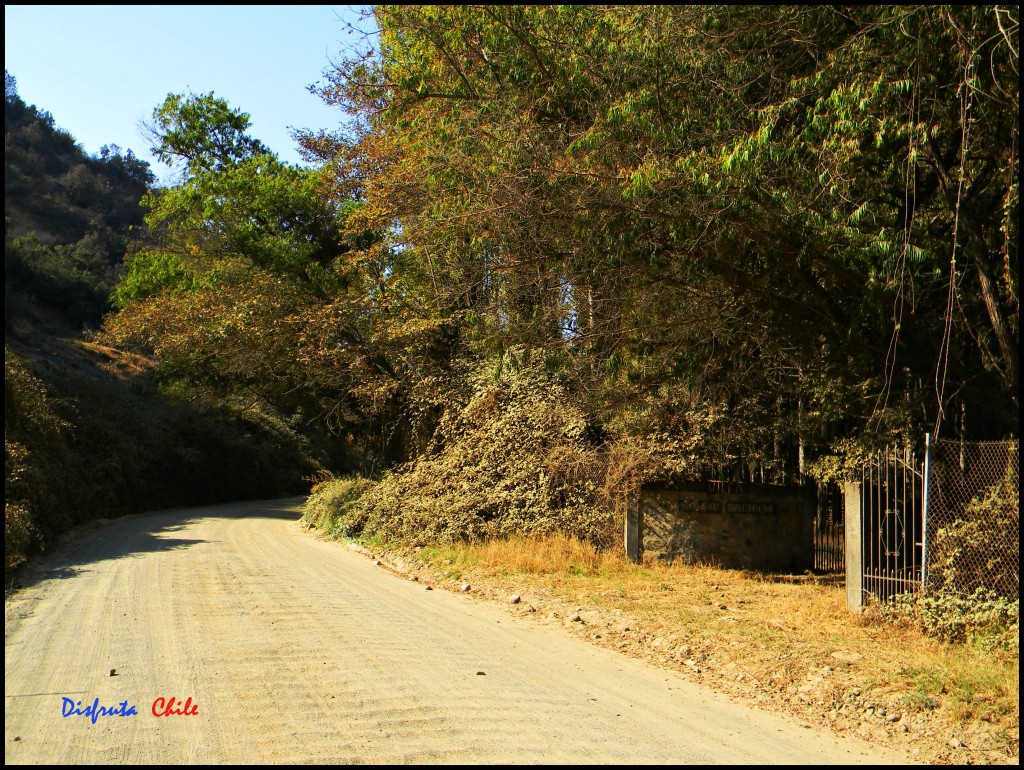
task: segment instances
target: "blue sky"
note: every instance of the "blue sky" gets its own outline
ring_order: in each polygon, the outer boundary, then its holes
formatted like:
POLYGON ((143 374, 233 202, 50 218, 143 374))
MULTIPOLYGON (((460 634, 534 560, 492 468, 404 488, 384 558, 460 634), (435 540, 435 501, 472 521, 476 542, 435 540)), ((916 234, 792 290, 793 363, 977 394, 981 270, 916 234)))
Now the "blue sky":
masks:
POLYGON ((5 68, 16 78, 19 96, 28 103, 51 112, 57 125, 69 131, 88 153, 95 154, 105 144, 116 144, 151 162, 155 173, 165 181, 171 174, 151 157, 137 127, 170 92, 214 93, 252 115, 250 132, 289 162, 301 162, 288 128, 336 128, 343 116, 306 90, 355 38, 346 33, 343 21, 358 21, 358 6, 5 6, 5 11, 5 68))

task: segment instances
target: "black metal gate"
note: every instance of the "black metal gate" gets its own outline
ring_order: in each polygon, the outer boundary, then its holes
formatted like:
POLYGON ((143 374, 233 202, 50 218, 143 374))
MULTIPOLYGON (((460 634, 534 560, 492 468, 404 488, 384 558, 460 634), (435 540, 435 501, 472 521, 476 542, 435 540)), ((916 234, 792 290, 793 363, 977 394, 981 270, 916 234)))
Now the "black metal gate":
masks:
POLYGON ((924 530, 923 521, 925 468, 914 452, 905 448, 892 447, 874 455, 862 467, 860 477, 861 542, 863 573, 861 588, 865 595, 884 601, 896 594, 920 592, 922 585, 924 530))
POLYGON ((845 571, 845 531, 844 498, 841 488, 834 482, 819 484, 817 491, 817 509, 814 524, 814 570, 823 573, 833 573, 845 571))

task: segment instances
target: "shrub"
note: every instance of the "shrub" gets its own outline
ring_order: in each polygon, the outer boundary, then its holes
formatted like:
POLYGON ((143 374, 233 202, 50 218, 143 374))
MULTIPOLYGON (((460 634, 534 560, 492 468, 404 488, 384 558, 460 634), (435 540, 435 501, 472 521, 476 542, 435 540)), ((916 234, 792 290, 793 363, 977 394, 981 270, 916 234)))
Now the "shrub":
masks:
POLYGON ((446 410, 423 457, 386 475, 347 512, 344 532, 416 545, 558 532, 600 544, 614 536, 610 517, 601 494, 602 459, 597 448, 590 443, 587 417, 543 364, 542 356, 520 351, 508 353, 498 369, 482 364, 469 374, 464 392, 446 410))
POLYGON ((908 622, 925 634, 950 643, 975 643, 987 648, 1019 650, 1019 599, 1010 599, 995 592, 979 588, 972 594, 966 595, 947 589, 940 590, 931 595, 903 594, 896 596, 888 603, 880 605, 880 611, 887 620, 898 622, 908 622))
POLYGON ((54 492, 52 481, 65 471, 68 461, 66 435, 70 426, 58 417, 44 384, 29 371, 22 360, 5 346, 5 575, 25 561, 29 553, 41 543, 45 528, 40 522, 56 521, 59 527, 67 523, 54 492))
POLYGON ((995 591, 1005 596, 1019 596, 1019 474, 1013 456, 1001 480, 977 495, 968 503, 963 512, 951 525, 938 529, 930 544, 929 565, 929 580, 931 585, 963 594, 981 588, 995 591))
POLYGON ((372 481, 359 477, 352 478, 332 478, 317 484, 312 488, 311 493, 304 504, 302 520, 307 527, 318 529, 332 536, 349 534, 348 518, 362 495, 374 486, 372 481))
POLYGON ((105 286, 88 238, 76 245, 43 245, 34 234, 30 236, 18 238, 5 250, 5 273, 16 288, 58 311, 74 326, 98 324, 104 312, 108 310, 107 297, 110 290, 105 286))

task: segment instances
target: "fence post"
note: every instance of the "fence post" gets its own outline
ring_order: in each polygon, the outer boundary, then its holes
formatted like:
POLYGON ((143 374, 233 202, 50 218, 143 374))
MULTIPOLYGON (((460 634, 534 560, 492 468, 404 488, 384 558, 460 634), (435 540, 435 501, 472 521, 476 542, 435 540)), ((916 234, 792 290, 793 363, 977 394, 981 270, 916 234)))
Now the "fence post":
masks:
POLYGON ((631 497, 628 503, 625 519, 624 538, 625 551, 628 559, 638 564, 641 560, 640 551, 640 536, 641 516, 640 511, 642 499, 642 493, 638 493, 631 497))
POLYGON ((927 593, 928 561, 928 518, 930 475, 932 445, 930 432, 925 435, 925 449, 923 477, 922 512, 922 567, 921 590, 922 594, 927 593))
POLYGON ((863 549, 862 545, 863 527, 861 504, 862 482, 845 482, 844 487, 845 553, 845 576, 847 609, 858 613, 864 605, 863 586, 863 549))

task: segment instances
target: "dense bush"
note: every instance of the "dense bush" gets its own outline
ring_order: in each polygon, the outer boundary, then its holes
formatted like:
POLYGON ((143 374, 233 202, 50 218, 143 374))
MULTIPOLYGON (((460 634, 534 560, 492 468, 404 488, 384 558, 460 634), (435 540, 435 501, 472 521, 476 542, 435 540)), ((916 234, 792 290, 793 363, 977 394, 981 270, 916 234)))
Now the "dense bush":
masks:
POLYGON ((51 491, 55 483, 59 484, 68 459, 66 433, 70 426, 58 417, 41 381, 30 373, 22 361, 5 348, 5 572, 21 564, 29 553, 40 544, 43 527, 47 521, 59 527, 66 524, 56 497, 51 491))
MULTIPOLYGON (((73 327, 98 326, 104 313, 110 310, 108 300, 109 288, 104 282, 102 276, 113 269, 111 265, 119 246, 103 242, 116 240, 111 236, 105 239, 95 232, 75 244, 44 245, 35 234, 15 239, 7 248, 5 254, 5 279, 20 291, 37 301, 61 312, 73 327)), ((120 252, 125 249, 120 243, 120 252)))
POLYGON ((357 476, 356 478, 332 478, 314 485, 304 505, 302 521, 309 527, 320 530, 335 537, 343 529, 349 516, 363 494, 373 487, 373 482, 357 476))
POLYGON ((938 529, 930 543, 929 566, 929 585, 964 594, 979 589, 991 590, 1004 596, 1019 596, 1019 474, 1015 461, 1010 461, 1003 479, 977 495, 966 505, 962 514, 949 525, 938 529))
POLYGON ((603 485, 605 464, 601 451, 590 441, 587 417, 543 365, 540 355, 508 353, 498 369, 481 365, 469 375, 464 393, 446 410, 426 452, 420 458, 387 474, 369 489, 346 482, 321 486, 307 505, 307 521, 343 535, 369 537, 410 544, 420 544, 559 532, 601 544, 615 537, 603 485), (323 510, 338 518, 327 528, 322 523, 323 510))
POLYGON ((944 589, 929 595, 905 594, 895 596, 891 602, 879 605, 881 614, 889 620, 900 623, 910 623, 927 635, 952 643, 972 642, 990 648, 1019 650, 1019 599, 1011 599, 983 589, 977 589, 971 596, 944 589))

